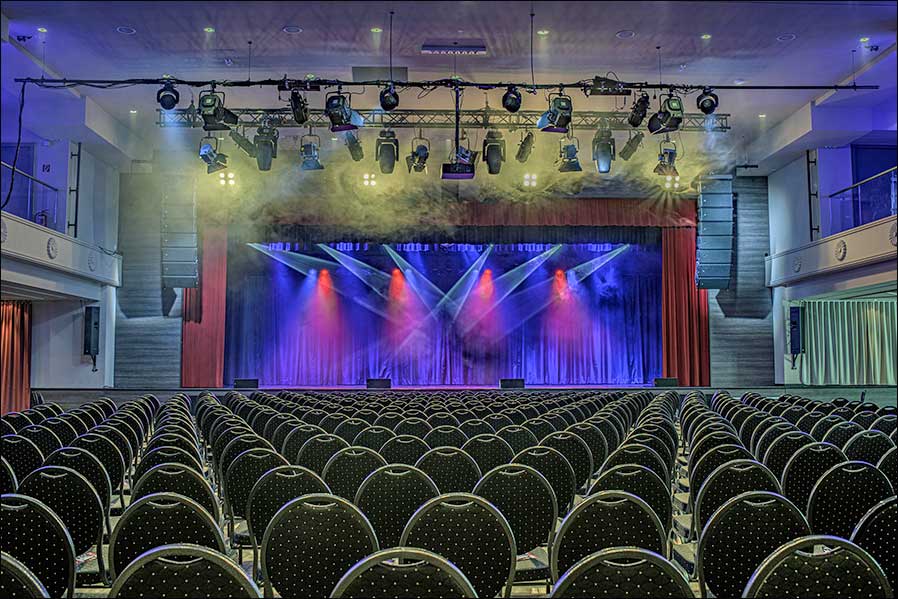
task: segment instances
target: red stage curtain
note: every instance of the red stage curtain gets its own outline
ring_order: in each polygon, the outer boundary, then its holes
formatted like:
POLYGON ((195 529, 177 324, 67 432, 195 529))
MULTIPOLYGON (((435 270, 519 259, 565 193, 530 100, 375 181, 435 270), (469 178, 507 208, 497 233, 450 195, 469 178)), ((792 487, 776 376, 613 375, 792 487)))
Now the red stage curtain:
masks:
POLYGON ((696 231, 693 227, 680 228, 664 228, 662 232, 663 276, 662 328, 663 332, 663 371, 665 377, 677 377, 680 386, 710 386, 710 363, 708 305, 707 290, 697 288, 694 280, 695 269, 696 231))
POLYGON ((2 397, 0 404, 0 413, 5 414, 12 411, 20 411, 30 407, 30 372, 31 350, 31 303, 18 301, 1 301, 0 306, 0 393, 2 397))
POLYGON ((200 289, 185 289, 183 305, 181 368, 181 386, 186 387, 218 388, 222 386, 224 364, 225 310, 227 275, 227 228, 223 226, 205 226, 202 232, 202 247, 200 289))
POLYGON ((468 203, 461 206, 456 225, 489 226, 505 225, 512 226, 640 226, 663 227, 694 227, 696 223, 695 204, 694 200, 665 198, 653 199, 577 199, 556 199, 532 204, 514 203, 499 203, 493 204, 468 203))

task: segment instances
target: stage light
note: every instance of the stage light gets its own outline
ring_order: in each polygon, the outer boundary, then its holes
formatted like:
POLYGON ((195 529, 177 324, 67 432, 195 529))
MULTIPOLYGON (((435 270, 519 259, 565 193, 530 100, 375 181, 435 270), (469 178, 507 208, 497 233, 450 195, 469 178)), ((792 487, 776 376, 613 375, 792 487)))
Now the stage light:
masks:
POLYGON ((381 173, 386 174, 390 174, 394 171, 395 163, 398 159, 399 155, 399 143, 394 131, 390 130, 382 130, 379 135, 376 141, 375 152, 375 156, 380 166, 381 173))
POLYGON ((697 107, 704 115, 710 115, 714 113, 718 107, 719 103, 718 97, 711 88, 704 88, 702 92, 697 99, 697 107))
POLYGON ((502 162, 506 161, 506 148, 502 133, 496 130, 490 130, 487 133, 483 143, 483 161, 488 164, 488 170, 489 174, 494 175, 499 174, 502 162))
POLYGON ((641 125, 647 114, 647 112, 650 101, 649 95, 646 93, 642 93, 634 102, 629 116, 628 117, 628 123, 632 128, 637 128, 641 125))
POLYGON ((509 86, 503 95, 502 100, 502 105, 509 113, 516 113, 521 108, 522 102, 522 96, 515 86, 509 86))
POLYGON ((615 158, 615 141, 611 129, 606 127, 598 130, 593 138, 592 147, 592 156, 598 172, 603 174, 611 171, 611 164, 615 158))
POLYGON ((301 169, 306 171, 311 170, 322 170, 324 168, 319 159, 320 137, 313 134, 303 135, 300 141, 301 153, 301 169))
POLYGON ((221 170, 227 168, 227 155, 219 152, 219 139, 209 136, 202 139, 198 154, 207 166, 207 175, 221 170))
POLYGON ((441 178, 447 180, 467 180, 475 178, 475 166, 479 153, 463 146, 459 146, 456 150, 454 158, 451 162, 443 163, 442 167, 441 178))
POLYGON ((391 111, 398 107, 399 103, 399 98, 398 94, 395 90, 394 86, 391 84, 384 88, 380 93, 379 99, 381 108, 386 111, 391 111))
POLYGON ((226 131, 231 129, 228 125, 236 125, 238 122, 238 116, 224 106, 224 94, 219 92, 209 91, 205 91, 200 93, 199 104, 199 111, 204 123, 202 128, 207 131, 226 131))
POLYGON ((428 171, 426 165, 429 155, 430 143, 428 139, 421 137, 419 131, 419 136, 413 139, 411 144, 412 150, 410 154, 405 158, 409 173, 413 171, 417 173, 428 171))
POLYGON ((219 173, 219 183, 223 186, 227 185, 231 186, 235 186, 236 182, 235 176, 233 172, 231 172, 227 174, 227 176, 223 173, 219 173))
POLYGON ((622 160, 627 161, 634 155, 644 138, 644 134, 641 132, 637 132, 631 135, 627 142, 618 155, 622 160))
POLYGON ((376 179, 376 175, 372 173, 365 173, 363 176, 363 185, 371 187, 376 186, 377 182, 376 179))
MULTIPOLYGON (((675 165, 677 154, 676 143, 667 138, 659 144, 658 163, 652 172, 665 177, 666 184, 679 183, 679 174, 675 165)), ((670 184, 665 186, 669 188, 670 184)))
POLYGON ((525 173, 523 179, 523 183, 524 187, 535 187, 537 183, 537 174, 525 173))
POLYGON ((583 171, 578 159, 579 139, 575 137, 565 137, 560 142, 559 160, 560 160, 559 172, 578 172, 583 171))
POLYGON ((551 98, 548 111, 544 112, 538 121, 537 126, 542 132, 567 133, 572 116, 572 102, 569 96, 562 94, 557 94, 551 98))
POLYGON ((277 158, 277 149, 279 134, 278 130, 274 127, 269 119, 266 119, 258 129, 254 137, 253 142, 257 164, 260 171, 271 171, 272 159, 277 158))
POLYGON ((534 137, 532 131, 528 131, 519 144, 516 154, 516 160, 520 163, 526 163, 532 151, 534 137))
POLYGON ((255 158, 256 156, 256 147, 250 140, 237 130, 235 129, 230 131, 229 136, 234 143, 250 157, 255 158))
POLYGON ((678 130, 684 114, 681 98, 670 95, 662 102, 660 110, 651 117, 648 124, 648 128, 651 134, 656 134, 665 133, 678 130))
POLYGON ((304 124, 309 119, 309 109, 307 100, 298 90, 292 90, 290 97, 290 107, 295 122, 300 125, 304 124))
POLYGON ((352 110, 348 97, 339 93, 327 96, 325 104, 325 113, 328 117, 331 123, 331 131, 336 132, 356 129, 360 127, 364 124, 364 120, 357 111, 352 110))
POLYGON ((364 157, 364 152, 363 147, 357 135, 351 132, 347 132, 345 135, 345 142, 352 159, 357 162, 362 160, 364 157))
POLYGON ((178 104, 180 97, 178 92, 175 88, 173 83, 170 82, 166 82, 161 89, 157 92, 156 99, 162 109, 167 110, 172 110, 178 104))

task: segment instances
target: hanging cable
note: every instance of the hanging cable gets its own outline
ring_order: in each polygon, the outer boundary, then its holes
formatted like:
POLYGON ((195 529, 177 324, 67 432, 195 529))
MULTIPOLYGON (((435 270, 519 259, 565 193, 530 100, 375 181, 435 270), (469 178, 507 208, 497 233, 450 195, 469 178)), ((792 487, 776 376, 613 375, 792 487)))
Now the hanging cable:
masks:
POLYGON ((248 76, 247 80, 250 81, 252 80, 252 60, 253 56, 252 51, 252 44, 253 44, 252 40, 248 40, 248 76))
POLYGON ((391 83, 394 79, 393 72, 393 22, 394 12, 392 9, 389 14, 390 14, 389 29, 389 74, 391 83))
POLYGON ((22 121, 26 83, 23 82, 20 89, 20 94, 18 112, 17 137, 11 172, 9 189, 0 209, 5 209, 11 199, 17 167, 17 162, 21 145, 22 129, 22 121))
POLYGON ((536 89, 534 65, 534 22, 535 14, 531 3, 530 22, 530 64, 532 93, 536 94, 536 89))

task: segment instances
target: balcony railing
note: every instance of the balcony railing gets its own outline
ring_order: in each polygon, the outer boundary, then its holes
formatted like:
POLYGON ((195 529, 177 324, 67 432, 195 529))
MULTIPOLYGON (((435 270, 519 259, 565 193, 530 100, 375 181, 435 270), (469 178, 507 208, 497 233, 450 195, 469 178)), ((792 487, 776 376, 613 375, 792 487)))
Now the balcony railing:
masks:
POLYGON ((20 169, 14 168, 4 161, 0 161, 0 170, 3 174, 0 178, 0 198, 5 201, 9 190, 10 182, 14 170, 13 188, 9 203, 3 208, 4 211, 61 233, 66 233, 66 224, 64 198, 64 193, 56 187, 39 179, 20 169))
POLYGON ((832 235, 896 214, 896 166, 828 196, 830 215, 828 230, 823 231, 824 236, 832 235))

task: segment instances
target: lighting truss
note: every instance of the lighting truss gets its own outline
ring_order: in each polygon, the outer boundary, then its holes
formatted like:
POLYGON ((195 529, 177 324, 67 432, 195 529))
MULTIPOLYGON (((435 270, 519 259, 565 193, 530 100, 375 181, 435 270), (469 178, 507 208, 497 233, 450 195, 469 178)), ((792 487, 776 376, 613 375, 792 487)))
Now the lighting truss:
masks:
MULTIPOLYGON (((366 127, 438 129, 455 129, 455 110, 408 109, 385 112, 378 108, 357 110, 364 118, 366 127)), ((537 110, 523 110, 513 113, 497 109, 471 109, 460 111, 460 127, 469 129, 484 128, 516 130, 534 128, 543 111, 537 110)), ((264 118, 272 118, 279 128, 290 127, 330 127, 330 121, 322 109, 309 109, 309 120, 301 125, 295 121, 289 108, 271 109, 241 108, 229 109, 239 117, 239 125, 248 127, 259 126, 264 118)), ((628 124, 629 111, 611 112, 574 110, 571 124, 574 129, 596 129, 601 125, 614 130, 628 131, 633 128, 628 124)), ((700 113, 685 113, 679 131, 711 132, 726 132, 730 130, 728 114, 705 115, 700 113)), ((202 120, 187 109, 177 109, 169 111, 157 109, 157 125, 161 127, 175 127, 186 128, 202 126, 202 120)))

